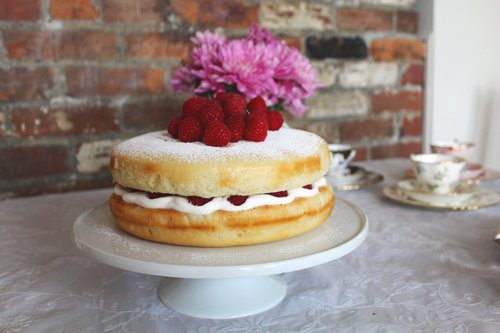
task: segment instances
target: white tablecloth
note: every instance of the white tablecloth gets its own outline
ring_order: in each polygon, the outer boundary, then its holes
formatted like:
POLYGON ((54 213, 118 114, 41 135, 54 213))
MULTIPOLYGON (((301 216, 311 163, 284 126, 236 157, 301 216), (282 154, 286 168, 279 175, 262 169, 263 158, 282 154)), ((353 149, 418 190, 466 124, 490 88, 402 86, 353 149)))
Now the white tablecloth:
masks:
MULTIPOLYGON (((435 212, 396 205, 382 198, 380 185, 365 190, 336 193, 341 197, 347 198, 364 209, 371 221, 368 239, 354 252, 338 260, 305 270, 284 274, 289 287, 287 297, 278 306, 264 313, 235 320, 203 320, 180 315, 165 307, 158 299, 157 288, 162 278, 123 271, 101 264, 83 256, 75 247, 72 240, 72 223, 80 213, 105 201, 111 190, 101 190, 44 196, 0 202, 0 332, 200 332, 340 332, 500 332, 500 248, 492 240, 500 219, 500 205, 473 212, 435 212)), ((365 163, 366 167, 384 173, 387 185, 402 177, 406 162, 398 159, 365 163)), ((488 187, 500 190, 500 181, 489 183, 488 187)))

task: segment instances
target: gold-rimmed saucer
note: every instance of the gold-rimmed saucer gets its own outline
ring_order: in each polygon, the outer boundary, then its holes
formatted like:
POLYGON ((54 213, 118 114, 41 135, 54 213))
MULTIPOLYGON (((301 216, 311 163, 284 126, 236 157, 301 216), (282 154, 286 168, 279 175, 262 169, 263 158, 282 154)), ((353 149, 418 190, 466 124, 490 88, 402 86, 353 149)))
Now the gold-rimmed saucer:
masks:
POLYGON ((364 187, 373 185, 381 183, 384 179, 383 175, 376 172, 370 171, 365 169, 361 167, 355 167, 363 171, 362 177, 345 182, 337 180, 331 175, 327 175, 327 181, 331 184, 334 189, 339 190, 356 190, 364 187))
POLYGON ((470 198, 462 202, 448 205, 439 205, 415 200, 410 197, 399 188, 397 184, 394 184, 384 188, 383 193, 387 198, 399 203, 422 208, 440 210, 462 211, 469 210, 474 210, 499 204, 500 202, 500 194, 490 190, 478 188, 477 192, 470 198))

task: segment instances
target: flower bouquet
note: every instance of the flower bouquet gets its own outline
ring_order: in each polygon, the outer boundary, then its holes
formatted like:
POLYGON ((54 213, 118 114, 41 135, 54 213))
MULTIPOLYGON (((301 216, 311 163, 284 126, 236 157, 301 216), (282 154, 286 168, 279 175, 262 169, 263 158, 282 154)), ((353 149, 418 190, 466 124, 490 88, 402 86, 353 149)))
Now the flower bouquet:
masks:
POLYGON ((259 96, 263 98, 268 106, 273 109, 288 112, 298 117, 302 116, 307 109, 304 100, 312 95, 314 90, 321 86, 316 72, 308 60, 297 49, 287 46, 285 42, 277 39, 266 29, 253 26, 249 34, 246 38, 231 40, 221 33, 206 31, 197 33, 192 39, 194 46, 192 50, 190 62, 176 71, 170 83, 176 93, 188 92, 204 96, 213 96, 219 92, 237 92, 249 99, 259 96))

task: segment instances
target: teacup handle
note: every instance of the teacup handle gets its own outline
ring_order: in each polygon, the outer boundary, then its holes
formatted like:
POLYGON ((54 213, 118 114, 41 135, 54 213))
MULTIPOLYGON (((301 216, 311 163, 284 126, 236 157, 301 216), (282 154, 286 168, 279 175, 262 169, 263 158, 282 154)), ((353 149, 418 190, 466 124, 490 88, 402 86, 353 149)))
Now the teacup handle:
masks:
POLYGON ((353 160, 356 155, 356 150, 353 149, 346 160, 347 160, 348 164, 349 163, 353 160))

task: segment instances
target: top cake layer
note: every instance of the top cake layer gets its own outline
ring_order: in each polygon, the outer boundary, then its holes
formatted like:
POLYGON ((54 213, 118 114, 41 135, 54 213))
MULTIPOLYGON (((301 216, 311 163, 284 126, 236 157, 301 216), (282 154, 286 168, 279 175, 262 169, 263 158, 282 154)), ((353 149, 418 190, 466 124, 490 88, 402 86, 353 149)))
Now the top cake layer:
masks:
POLYGON ((324 140, 312 133, 293 129, 283 128, 278 131, 269 132, 265 142, 240 141, 225 147, 211 147, 199 142, 185 143, 178 141, 165 132, 157 132, 145 134, 120 143, 113 151, 110 168, 114 180, 120 185, 151 192, 168 193, 186 196, 211 197, 233 195, 249 195, 273 192, 296 188, 312 183, 325 175, 330 162, 328 148, 324 140))

